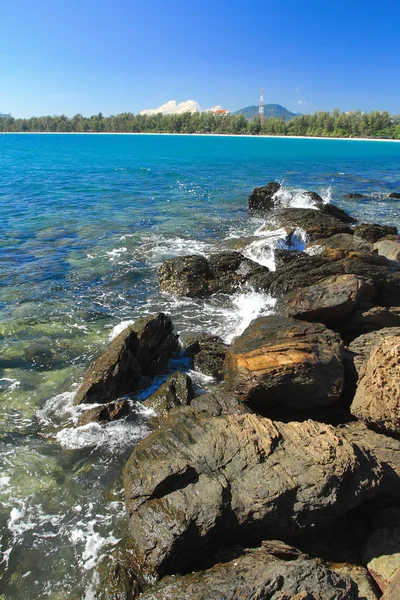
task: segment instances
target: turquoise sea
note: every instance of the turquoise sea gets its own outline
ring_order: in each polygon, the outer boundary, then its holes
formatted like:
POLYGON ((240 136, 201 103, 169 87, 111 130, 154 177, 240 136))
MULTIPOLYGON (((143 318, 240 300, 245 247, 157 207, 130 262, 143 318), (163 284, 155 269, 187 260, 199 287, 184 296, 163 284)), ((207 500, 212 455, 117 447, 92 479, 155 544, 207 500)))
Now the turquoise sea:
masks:
MULTIPOLYGON (((157 268, 163 260, 181 254, 196 253, 207 254, 227 246, 231 238, 255 235, 264 221, 247 215, 247 197, 253 188, 274 179, 283 183, 282 206, 308 206, 303 190, 313 190, 364 221, 400 225, 400 201, 387 198, 391 192, 400 192, 400 143, 361 141, 170 135, 0 135, 0 600, 39 599, 100 599, 96 586, 109 554, 122 543, 126 530, 120 469, 139 439, 148 432, 148 415, 137 398, 132 401, 135 419, 103 426, 73 427, 77 415, 72 406, 73 394, 89 362, 101 353, 114 335, 135 317, 161 310, 171 314, 178 332, 207 330, 221 334, 228 342, 258 314, 273 311, 274 299, 246 289, 232 297, 216 297, 206 301, 183 300, 158 293, 157 268), (344 200, 344 193, 360 192, 367 196, 360 200, 344 200)), ((273 247, 283 245, 278 233, 251 239, 244 253, 273 269, 273 247)), ((193 374, 199 386, 213 385, 204 376, 193 374)), ((297 247, 305 247, 300 230, 297 247)))

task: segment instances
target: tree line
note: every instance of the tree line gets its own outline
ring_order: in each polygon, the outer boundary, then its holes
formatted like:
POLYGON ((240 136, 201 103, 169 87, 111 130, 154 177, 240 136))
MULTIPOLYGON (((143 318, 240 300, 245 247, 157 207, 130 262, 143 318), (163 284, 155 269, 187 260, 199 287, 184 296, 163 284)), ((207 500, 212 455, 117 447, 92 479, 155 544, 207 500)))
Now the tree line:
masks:
POLYGON ((161 113, 149 115, 126 113, 104 117, 101 113, 88 117, 78 114, 70 118, 65 115, 36 117, 25 119, 16 119, 12 117, 0 117, 0 132, 61 132, 126 133, 167 133, 236 134, 332 137, 359 137, 393 139, 400 139, 400 115, 391 115, 385 111, 376 111, 365 114, 360 111, 342 112, 336 109, 331 112, 317 112, 313 114, 299 116, 289 121, 282 118, 269 117, 262 123, 257 115, 251 122, 242 115, 219 115, 208 112, 165 115, 161 113))

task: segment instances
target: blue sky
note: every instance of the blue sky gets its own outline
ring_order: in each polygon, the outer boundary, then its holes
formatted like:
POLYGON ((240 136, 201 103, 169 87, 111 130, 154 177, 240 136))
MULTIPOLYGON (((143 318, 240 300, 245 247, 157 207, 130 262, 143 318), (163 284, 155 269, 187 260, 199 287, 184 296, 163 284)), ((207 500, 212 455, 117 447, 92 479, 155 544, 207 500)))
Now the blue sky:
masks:
POLYGON ((182 102, 192 98, 203 108, 219 105, 234 110, 257 103, 261 86, 265 87, 265 103, 280 103, 295 112, 313 112, 317 110, 385 110, 400 114, 400 2, 396 0, 318 0, 204 1, 195 3, 181 0, 32 0, 4 0, 1 7, 0 64, 0 111, 23 117, 47 114, 114 114, 127 111, 136 112, 157 107, 171 100, 182 102))

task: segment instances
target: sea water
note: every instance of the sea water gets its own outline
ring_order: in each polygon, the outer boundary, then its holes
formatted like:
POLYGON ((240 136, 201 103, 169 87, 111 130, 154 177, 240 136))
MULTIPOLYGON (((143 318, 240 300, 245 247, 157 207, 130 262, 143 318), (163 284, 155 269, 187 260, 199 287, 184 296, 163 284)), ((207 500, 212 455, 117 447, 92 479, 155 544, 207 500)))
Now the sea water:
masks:
MULTIPOLYGON (((311 206, 303 191, 312 190, 364 221, 400 225, 399 201, 388 198, 390 192, 400 191, 400 144, 375 142, 207 136, 137 135, 0 135, 0 464, 0 600, 100 598, 96 587, 107 558, 127 537, 127 520, 124 512, 121 468, 139 440, 149 432, 149 413, 140 403, 163 379, 159 378, 150 389, 131 399, 132 420, 76 427, 78 412, 73 406, 73 396, 88 364, 135 318, 161 310, 171 315, 178 333, 206 331, 220 335, 228 342, 243 331, 254 317, 273 312, 275 299, 247 288, 230 297, 222 295, 203 300, 172 297, 158 292, 157 267, 166 259, 188 253, 206 255, 229 246, 234 237, 250 237, 242 252, 250 258, 274 270, 274 248, 286 246, 284 231, 264 232, 262 219, 247 214, 247 198, 253 187, 275 179, 284 185, 279 197, 282 206, 311 206), (360 200, 344 200, 344 193, 361 192, 367 196, 360 200)), ((199 373, 192 373, 198 389, 213 386, 213 381, 199 373)), ((303 249, 307 240, 300 229, 294 237, 294 248, 303 249)), ((189 365, 174 363, 171 370, 189 365)))

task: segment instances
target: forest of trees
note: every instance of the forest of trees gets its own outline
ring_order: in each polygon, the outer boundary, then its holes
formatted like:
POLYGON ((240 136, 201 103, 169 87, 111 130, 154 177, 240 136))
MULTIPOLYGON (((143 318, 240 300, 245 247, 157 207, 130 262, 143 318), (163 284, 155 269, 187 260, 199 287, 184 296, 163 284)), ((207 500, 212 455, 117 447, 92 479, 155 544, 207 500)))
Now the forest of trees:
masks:
POLYGON ((391 116, 387 111, 376 111, 369 113, 359 111, 343 113, 336 109, 332 112, 317 112, 313 114, 299 116, 287 122, 283 119, 270 117, 261 124, 258 116, 248 122, 243 115, 216 115, 210 112, 200 112, 166 115, 160 114, 146 115, 127 113, 105 117, 100 113, 87 118, 78 114, 69 119, 66 115, 56 116, 33 117, 28 119, 0 118, 0 132, 85 132, 144 133, 201 133, 269 135, 333 137, 358 137, 392 139, 400 139, 400 115, 391 116))

